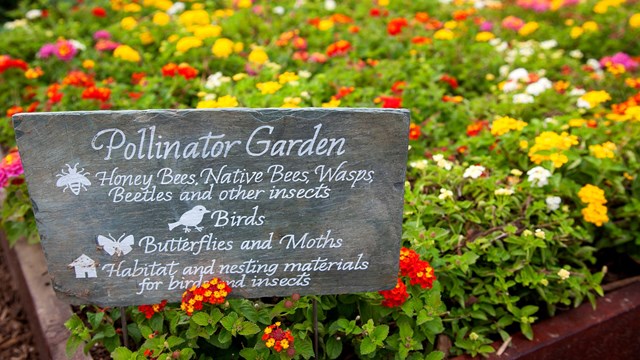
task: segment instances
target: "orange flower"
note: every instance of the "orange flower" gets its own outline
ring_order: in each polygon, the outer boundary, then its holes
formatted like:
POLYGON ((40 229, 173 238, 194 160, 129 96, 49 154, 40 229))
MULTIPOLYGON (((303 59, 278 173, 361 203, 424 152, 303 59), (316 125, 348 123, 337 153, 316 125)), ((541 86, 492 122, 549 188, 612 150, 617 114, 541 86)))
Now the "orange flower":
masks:
POLYGON ((191 316, 195 310, 201 310, 204 303, 215 304, 222 304, 225 302, 228 295, 232 291, 226 282, 218 278, 214 278, 211 280, 204 283, 200 286, 194 286, 184 292, 182 298, 181 309, 187 313, 187 315, 191 316))
POLYGON ((383 296, 384 300, 382 301, 382 305, 386 307, 392 308, 400 306, 407 300, 408 294, 406 290, 406 286, 402 280, 398 277, 396 286, 392 289, 388 290, 379 291, 379 294, 383 296))
POLYGON ((421 134, 421 130, 420 126, 413 123, 410 124, 409 135, 409 139, 412 140, 418 140, 421 134))
POLYGON ((327 47, 326 53, 329 57, 340 56, 338 55, 343 55, 349 52, 351 48, 351 44, 349 41, 345 40, 340 40, 336 42, 331 44, 327 47))

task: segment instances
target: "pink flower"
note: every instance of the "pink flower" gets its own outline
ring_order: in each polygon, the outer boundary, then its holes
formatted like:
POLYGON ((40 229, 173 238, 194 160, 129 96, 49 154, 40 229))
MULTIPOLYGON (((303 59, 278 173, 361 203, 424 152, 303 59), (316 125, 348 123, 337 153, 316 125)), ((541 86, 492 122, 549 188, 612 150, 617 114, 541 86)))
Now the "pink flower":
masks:
POLYGON ((0 187, 3 188, 7 186, 9 177, 4 169, 0 168, 0 187))
POLYGON ((45 44, 40 48, 38 52, 37 57, 42 58, 47 58, 53 55, 56 51, 56 46, 53 44, 45 44))
POLYGON ((480 24, 480 30, 483 31, 488 31, 486 32, 492 31, 494 26, 492 22, 490 21, 485 21, 480 24))
POLYGON ((21 160, 20 155, 17 151, 13 151, 6 155, 0 164, 0 168, 4 174, 5 174, 9 177, 16 177, 24 173, 24 171, 21 160))
POLYGON ((513 16, 508 16, 502 20, 502 27, 516 31, 518 31, 523 25, 524 27, 524 21, 521 19, 517 17, 513 16))
POLYGON ((56 55, 60 60, 67 61, 71 60, 77 54, 77 50, 72 43, 66 40, 59 40, 55 45, 55 51, 54 55, 56 55))
POLYGON ((631 58, 628 54, 622 52, 618 52, 612 56, 605 57, 600 60, 600 66, 605 67, 608 65, 622 65, 626 71, 632 71, 638 67, 638 63, 631 58))
POLYGON ((93 35, 93 39, 95 40, 104 39, 106 40, 111 38, 111 34, 106 30, 97 30, 93 35))

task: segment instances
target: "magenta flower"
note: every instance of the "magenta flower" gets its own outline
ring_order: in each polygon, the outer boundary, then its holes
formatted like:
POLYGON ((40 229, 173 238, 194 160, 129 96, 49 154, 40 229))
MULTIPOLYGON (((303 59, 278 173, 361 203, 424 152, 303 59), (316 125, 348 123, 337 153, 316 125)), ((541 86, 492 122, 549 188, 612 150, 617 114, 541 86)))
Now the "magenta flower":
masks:
POLYGON ((93 38, 94 40, 98 40, 102 39, 107 40, 111 38, 111 34, 106 30, 98 30, 93 34, 93 38))
POLYGON ((3 188, 7 186, 9 177, 4 169, 0 168, 0 188, 3 188))
POLYGON ((492 31, 494 26, 492 22, 490 21, 485 21, 481 23, 479 29, 481 30, 479 31, 484 31, 488 32, 492 31))
POLYGON ((24 173, 24 171, 20 156, 20 155, 17 151, 13 151, 6 155, 5 157, 0 163, 0 168, 2 173, 9 177, 16 177, 24 173))
POLYGON ((56 46, 53 44, 44 44, 39 50, 37 54, 38 59, 39 58, 47 58, 53 55, 56 51, 56 46))
POLYGON ((71 60, 77 54, 77 50, 72 43, 66 40, 59 40, 55 45, 55 51, 54 55, 56 55, 60 60, 67 61, 71 60))
POLYGON ((626 71, 632 71, 638 67, 638 63, 631 58, 628 54, 622 52, 618 52, 612 56, 603 57, 600 61, 600 65, 604 67, 608 65, 622 65, 626 71))

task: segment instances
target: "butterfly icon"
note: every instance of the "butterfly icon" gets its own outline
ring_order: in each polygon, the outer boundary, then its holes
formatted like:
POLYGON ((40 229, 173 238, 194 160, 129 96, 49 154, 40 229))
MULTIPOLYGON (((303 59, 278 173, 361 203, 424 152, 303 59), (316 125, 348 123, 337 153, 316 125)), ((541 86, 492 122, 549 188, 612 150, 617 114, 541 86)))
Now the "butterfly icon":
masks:
POLYGON ((124 233, 117 241, 109 233, 108 237, 100 235, 97 236, 97 241, 98 245, 102 247, 103 250, 113 257, 114 253, 117 256, 125 255, 132 251, 132 246, 134 243, 134 239, 133 235, 127 235, 126 237, 124 233))

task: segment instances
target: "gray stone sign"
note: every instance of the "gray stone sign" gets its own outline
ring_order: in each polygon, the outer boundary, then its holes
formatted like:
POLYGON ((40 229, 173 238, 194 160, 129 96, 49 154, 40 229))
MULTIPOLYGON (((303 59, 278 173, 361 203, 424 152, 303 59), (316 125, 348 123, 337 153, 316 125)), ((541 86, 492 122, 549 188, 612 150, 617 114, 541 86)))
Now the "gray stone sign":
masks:
POLYGON ((348 293, 389 289, 396 284, 401 233, 404 179, 407 154, 409 115, 407 110, 353 109, 228 109, 220 110, 163 110, 45 113, 14 115, 15 131, 43 247, 56 291, 71 302, 114 306, 156 303, 162 300, 179 301, 185 289, 217 276, 229 282, 234 296, 252 297, 348 293))

